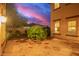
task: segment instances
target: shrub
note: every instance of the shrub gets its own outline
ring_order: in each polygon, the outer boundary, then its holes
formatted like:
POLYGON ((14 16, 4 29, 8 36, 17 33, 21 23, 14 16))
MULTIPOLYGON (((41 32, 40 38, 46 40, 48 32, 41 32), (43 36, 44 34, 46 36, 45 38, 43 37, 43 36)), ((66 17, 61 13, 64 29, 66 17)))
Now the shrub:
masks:
POLYGON ((28 38, 33 39, 39 40, 43 40, 43 39, 47 38, 47 33, 43 28, 42 26, 35 25, 31 27, 27 30, 27 34, 28 38))
POLYGON ((18 31, 14 31, 16 32, 13 31, 11 32, 7 32, 7 39, 17 38, 20 37, 20 32, 18 31))
POLYGON ((50 27, 44 27, 44 29, 45 29, 47 33, 47 37, 50 37, 50 27))

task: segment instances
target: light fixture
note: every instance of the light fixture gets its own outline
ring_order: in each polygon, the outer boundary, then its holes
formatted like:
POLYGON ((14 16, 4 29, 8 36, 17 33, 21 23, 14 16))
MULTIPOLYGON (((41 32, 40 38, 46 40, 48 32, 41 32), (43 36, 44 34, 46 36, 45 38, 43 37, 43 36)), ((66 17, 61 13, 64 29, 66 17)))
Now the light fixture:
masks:
POLYGON ((6 23, 7 20, 5 16, 0 16, 0 24, 5 23, 6 23))

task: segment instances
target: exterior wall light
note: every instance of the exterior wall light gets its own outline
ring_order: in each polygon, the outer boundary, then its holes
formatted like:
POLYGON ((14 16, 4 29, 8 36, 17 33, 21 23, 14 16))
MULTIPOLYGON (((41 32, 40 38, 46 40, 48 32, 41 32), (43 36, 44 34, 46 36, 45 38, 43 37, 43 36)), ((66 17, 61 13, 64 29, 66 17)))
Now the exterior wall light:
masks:
POLYGON ((0 24, 6 23, 7 20, 5 16, 0 16, 0 24))

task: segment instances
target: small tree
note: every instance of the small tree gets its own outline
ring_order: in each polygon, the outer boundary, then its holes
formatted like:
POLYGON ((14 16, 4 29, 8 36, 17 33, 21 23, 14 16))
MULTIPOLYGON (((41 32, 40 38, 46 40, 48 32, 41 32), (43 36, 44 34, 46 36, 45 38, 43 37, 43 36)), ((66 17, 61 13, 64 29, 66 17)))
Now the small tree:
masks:
POLYGON ((28 38, 32 39, 41 40, 47 38, 47 34, 46 30, 44 30, 42 26, 35 25, 33 26, 27 30, 27 32, 28 38))

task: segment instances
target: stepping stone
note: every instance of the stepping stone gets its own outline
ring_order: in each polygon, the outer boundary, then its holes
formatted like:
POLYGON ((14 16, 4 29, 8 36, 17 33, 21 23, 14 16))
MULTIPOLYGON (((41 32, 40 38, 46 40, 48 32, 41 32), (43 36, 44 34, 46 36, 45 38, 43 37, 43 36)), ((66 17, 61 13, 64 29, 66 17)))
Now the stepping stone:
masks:
POLYGON ((30 46, 30 47, 27 48, 34 48, 30 46))
POLYGON ((48 46, 43 47, 46 49, 50 47, 48 46))

